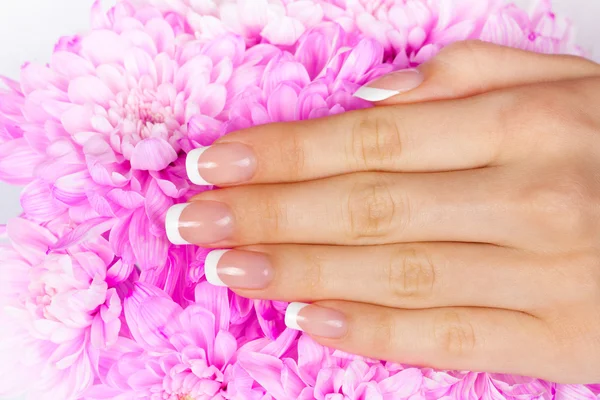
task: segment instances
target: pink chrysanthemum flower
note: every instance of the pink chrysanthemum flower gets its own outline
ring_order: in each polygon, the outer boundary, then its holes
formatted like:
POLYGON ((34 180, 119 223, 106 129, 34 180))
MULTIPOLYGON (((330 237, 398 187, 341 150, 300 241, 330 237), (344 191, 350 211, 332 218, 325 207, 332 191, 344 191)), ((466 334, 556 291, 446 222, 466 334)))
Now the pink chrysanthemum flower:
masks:
POLYGON ((100 362, 108 367, 100 376, 101 383, 90 389, 84 397, 92 399, 139 398, 154 400, 211 399, 219 397, 226 390, 232 362, 237 349, 237 339, 229 332, 230 312, 227 290, 213 287, 206 283, 197 285, 195 303, 184 309, 173 301, 166 293, 150 285, 137 283, 126 296, 125 307, 125 318, 135 343, 121 343, 102 355, 100 362))
POLYGON ((115 287, 130 276, 132 270, 115 259, 107 242, 101 238, 96 238, 83 245, 73 246, 67 251, 50 251, 58 242, 53 232, 24 219, 13 219, 6 228, 11 244, 0 247, 0 290, 2 294, 0 302, 0 361, 0 375, 4 384, 0 387, 0 395, 25 389, 31 398, 54 400, 73 398, 93 383, 99 351, 110 347, 116 343, 121 327, 122 304, 115 287))

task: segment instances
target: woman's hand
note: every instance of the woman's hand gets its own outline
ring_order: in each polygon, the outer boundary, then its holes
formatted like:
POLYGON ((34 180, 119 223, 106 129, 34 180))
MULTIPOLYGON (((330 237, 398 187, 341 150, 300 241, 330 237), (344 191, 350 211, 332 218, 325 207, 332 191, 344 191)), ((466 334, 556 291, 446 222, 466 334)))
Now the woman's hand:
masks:
POLYGON ((207 257, 205 270, 208 281, 229 287, 245 297, 294 301, 285 313, 288 326, 305 331, 324 345, 374 358, 439 368, 522 374, 567 383, 600 382, 600 65, 578 58, 540 55, 479 43, 452 45, 420 69, 391 74, 361 89, 356 95, 380 102, 378 107, 323 119, 258 127, 226 136, 211 147, 194 151, 188 156, 188 172, 194 181, 229 187, 200 194, 189 204, 172 207, 167 217, 167 232, 174 243, 191 243, 213 248, 235 248, 229 251, 215 250, 207 257))

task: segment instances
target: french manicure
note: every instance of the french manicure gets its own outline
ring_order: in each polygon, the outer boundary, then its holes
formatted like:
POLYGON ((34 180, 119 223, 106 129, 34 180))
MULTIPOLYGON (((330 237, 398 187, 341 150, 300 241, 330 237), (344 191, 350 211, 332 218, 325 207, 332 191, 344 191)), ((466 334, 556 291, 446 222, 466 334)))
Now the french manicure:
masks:
POLYGON ((253 252, 236 250, 214 250, 207 255, 205 261, 205 275, 208 282, 216 286, 220 286, 239 289, 257 290, 266 288, 273 279, 273 269, 269 258, 265 255, 257 252, 253 252))
POLYGON ((168 239, 174 244, 178 245, 193 244, 208 244, 217 243, 223 240, 230 238, 233 232, 233 216, 228 206, 222 203, 211 201, 197 201, 195 202, 178 204, 171 207, 167 212, 165 226, 168 239))
POLYGON ((346 317, 338 311, 331 309, 309 304, 296 302, 289 304, 285 314, 285 323, 288 328, 303 331, 311 335, 329 338, 341 338, 346 334, 348 327, 346 317))
POLYGON ((354 93, 354 96, 372 102, 376 102, 385 100, 402 93, 415 89, 423 83, 424 77, 422 73, 417 69, 407 69, 394 72, 379 78, 363 86, 354 93))
POLYGON ((189 178, 194 184, 201 185, 219 185, 243 183, 249 181, 253 176, 256 170, 256 158, 253 151, 246 145, 239 143, 224 143, 207 147, 203 147, 195 149, 189 152, 186 158, 186 170, 189 178))

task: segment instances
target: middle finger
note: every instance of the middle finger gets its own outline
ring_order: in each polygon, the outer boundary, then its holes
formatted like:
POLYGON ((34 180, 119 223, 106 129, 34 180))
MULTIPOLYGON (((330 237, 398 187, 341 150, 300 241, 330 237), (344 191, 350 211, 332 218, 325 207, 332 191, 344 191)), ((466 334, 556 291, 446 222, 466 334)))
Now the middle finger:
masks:
POLYGON ((539 256, 534 254, 491 245, 459 243, 415 243, 379 246, 262 245, 227 250, 214 250, 206 256, 205 276, 211 284, 230 287, 245 298, 311 303, 317 301, 334 299, 408 309, 416 309, 454 306, 500 308, 526 312, 544 309, 567 299, 572 300, 579 280, 565 279, 563 265, 578 265, 576 261, 539 256), (563 283, 557 287, 558 280, 563 283))
POLYGON ((244 245, 278 243, 349 245, 367 245, 415 242, 473 242, 506 245, 519 240, 520 236, 533 234, 522 227, 522 222, 514 212, 508 212, 505 197, 509 195, 509 179, 500 179, 493 174, 502 173, 497 168, 430 174, 402 174, 362 173, 294 184, 245 186, 202 193, 187 204, 176 205, 169 210, 167 217, 167 233, 174 244, 194 244, 209 247, 234 247, 244 245))

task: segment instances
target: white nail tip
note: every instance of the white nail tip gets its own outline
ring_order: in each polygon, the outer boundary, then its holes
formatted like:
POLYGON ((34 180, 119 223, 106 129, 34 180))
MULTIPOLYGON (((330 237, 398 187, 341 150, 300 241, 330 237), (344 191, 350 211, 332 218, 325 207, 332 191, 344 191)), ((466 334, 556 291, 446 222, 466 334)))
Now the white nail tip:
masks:
POLYGON ((224 287, 228 286, 222 281, 218 275, 217 271, 217 267, 220 260, 224 254, 231 250, 214 250, 207 254, 205 261, 204 268, 205 277, 209 283, 215 286, 224 287))
POLYGON ((398 91, 384 89, 374 88, 366 86, 363 86, 354 93, 354 97, 357 97, 367 101, 376 102, 385 100, 401 93, 398 91))
POLYGON ((289 304, 286 310, 285 317, 285 323, 288 328, 296 330, 303 331, 303 329, 299 326, 298 321, 298 316, 300 311, 304 308, 310 304, 294 302, 289 304))
POLYGON ((206 186, 207 185, 213 185, 208 182, 200 175, 198 166, 199 158, 209 147, 201 147, 193 150, 188 153, 186 159, 186 170, 188 177, 194 184, 206 186))
POLYGON ((190 243, 183 239, 179 231, 179 220, 181 215, 183 211, 188 205, 186 202, 181 204, 177 204, 169 208, 166 215, 165 226, 167 236, 170 242, 176 245, 186 245, 190 243))

